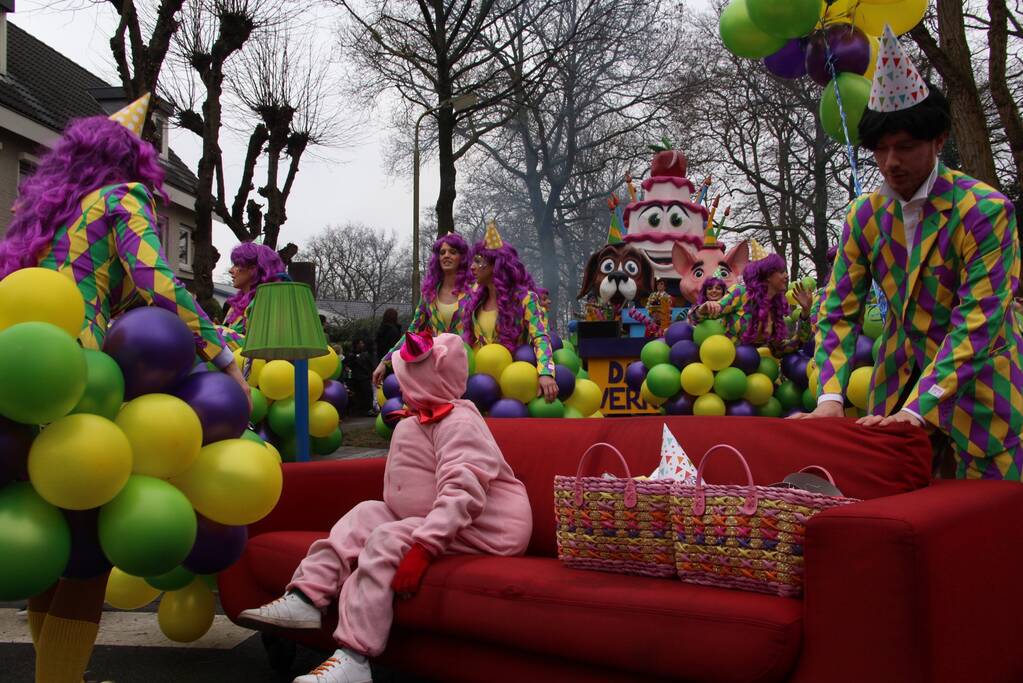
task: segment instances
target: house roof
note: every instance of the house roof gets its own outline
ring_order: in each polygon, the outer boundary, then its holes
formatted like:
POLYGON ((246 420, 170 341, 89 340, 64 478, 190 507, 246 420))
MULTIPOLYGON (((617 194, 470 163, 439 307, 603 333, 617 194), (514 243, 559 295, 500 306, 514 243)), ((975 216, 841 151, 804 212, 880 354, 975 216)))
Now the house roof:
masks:
MULTIPOLYGON (((70 119, 81 117, 107 114, 94 94, 103 89, 110 91, 112 86, 12 23, 8 18, 8 73, 0 75, 0 105, 57 132, 62 131, 70 119)), ((173 187, 193 195, 197 192, 198 178, 174 152, 170 149, 167 160, 162 162, 166 171, 166 182, 173 187)))
POLYGON ((395 308, 401 316, 407 315, 412 312, 412 305, 408 303, 380 302, 375 305, 368 301, 350 301, 331 299, 318 299, 316 303, 320 312, 330 317, 352 320, 377 317, 377 315, 388 308, 395 308))

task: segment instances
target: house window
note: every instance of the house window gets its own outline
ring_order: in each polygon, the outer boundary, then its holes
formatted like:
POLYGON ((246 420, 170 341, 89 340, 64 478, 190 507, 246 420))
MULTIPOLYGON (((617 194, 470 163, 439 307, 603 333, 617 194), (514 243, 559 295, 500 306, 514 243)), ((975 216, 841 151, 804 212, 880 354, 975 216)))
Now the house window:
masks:
POLYGON ((39 159, 29 154, 20 154, 18 161, 18 177, 17 181, 18 185, 31 175, 34 174, 37 169, 39 159))
POLYGON ((185 225, 180 225, 178 233, 178 264, 180 269, 191 270, 193 260, 194 248, 192 241, 192 236, 193 228, 185 225))
POLYGON ((167 159, 169 151, 168 140, 169 125, 167 117, 162 113, 158 112, 153 114, 154 136, 153 145, 159 152, 162 158, 167 159))
POLYGON ((162 215, 157 217, 157 231, 162 253, 169 253, 170 237, 170 227, 168 218, 162 215))

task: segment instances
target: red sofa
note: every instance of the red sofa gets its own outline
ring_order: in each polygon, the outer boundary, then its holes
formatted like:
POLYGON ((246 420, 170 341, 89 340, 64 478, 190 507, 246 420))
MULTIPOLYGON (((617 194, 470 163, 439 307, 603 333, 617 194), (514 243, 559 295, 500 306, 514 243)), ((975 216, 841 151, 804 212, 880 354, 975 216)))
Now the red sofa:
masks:
MULTIPOLYGON (((931 449, 923 433, 910 427, 867 431, 844 419, 813 423, 755 418, 641 417, 597 420, 492 420, 488 423, 506 457, 529 491, 534 517, 534 532, 525 557, 444 556, 429 568, 419 595, 397 604, 395 623, 383 663, 435 681, 644 681, 842 683, 974 683, 1023 681, 1023 657, 1018 644, 1023 618, 1023 599, 1016 583, 1023 564, 1023 485, 1001 482, 947 482, 930 486, 931 449), (584 447, 601 440, 620 447, 634 474, 648 474, 655 468, 665 421, 695 461, 714 443, 729 442, 746 454, 757 483, 769 484, 811 463, 828 467, 845 494, 865 501, 818 514, 807 526, 804 599, 790 599, 656 579, 568 569, 557 560, 551 483, 555 474, 574 474, 584 447)), ((284 493, 273 514, 252 527, 248 548, 240 561, 220 575, 220 597, 229 617, 277 597, 313 540, 322 536, 357 501, 381 497, 384 459, 285 465, 284 493)), ((721 453, 710 462, 706 477, 711 483, 739 482, 740 467, 721 453)), ((333 617, 320 632, 288 632, 285 637, 325 649, 332 648, 333 617)), ((601 457, 591 472, 615 471, 612 459, 601 457)))

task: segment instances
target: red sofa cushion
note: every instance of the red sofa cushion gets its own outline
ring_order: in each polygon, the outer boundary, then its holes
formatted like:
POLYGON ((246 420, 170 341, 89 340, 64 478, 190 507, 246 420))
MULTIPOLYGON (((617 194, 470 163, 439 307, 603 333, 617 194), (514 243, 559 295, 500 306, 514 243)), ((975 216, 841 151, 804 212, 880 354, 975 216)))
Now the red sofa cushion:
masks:
POLYGON ((300 562, 304 559, 312 543, 318 539, 326 537, 328 533, 317 531, 283 531, 260 534, 248 540, 245 559, 248 563, 252 577, 260 588, 275 595, 280 595, 291 579, 300 562))
POLYGON ((743 683, 781 681, 793 667, 801 646, 802 601, 751 593, 695 586, 676 581, 574 570, 551 558, 501 558, 485 556, 452 556, 439 559, 426 573, 422 589, 414 599, 397 603, 396 625, 409 630, 420 630, 485 642, 513 645, 516 649, 682 681, 706 681, 743 683))
MULTIPOLYGON (((846 496, 869 499, 912 491, 927 486, 931 477, 931 453, 929 441, 922 429, 902 425, 884 429, 865 429, 850 419, 788 420, 730 417, 637 417, 627 418, 543 420, 531 419, 489 419, 487 423, 518 478, 526 485, 533 513, 533 533, 527 555, 556 556, 553 486, 554 475, 575 473, 585 448, 602 440, 619 448, 629 464, 633 476, 651 474, 659 461, 663 424, 667 424, 697 466, 704 452, 717 443, 728 443, 742 452, 748 461, 756 484, 769 485, 810 464, 827 467, 846 496)), ((745 477, 737 460, 722 451, 710 461, 705 476, 710 483, 741 483, 745 477)), ((621 473, 617 459, 606 451, 594 458, 584 474, 621 473)))

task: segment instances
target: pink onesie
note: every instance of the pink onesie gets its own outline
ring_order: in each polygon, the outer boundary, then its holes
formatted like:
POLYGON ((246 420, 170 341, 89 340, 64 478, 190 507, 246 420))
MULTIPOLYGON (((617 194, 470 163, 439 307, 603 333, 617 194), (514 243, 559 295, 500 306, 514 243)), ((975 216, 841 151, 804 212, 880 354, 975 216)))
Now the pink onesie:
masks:
POLYGON ((415 416, 400 420, 394 431, 385 468, 383 501, 362 501, 335 524, 328 537, 313 543, 287 588, 298 588, 321 609, 338 597, 339 620, 334 640, 373 657, 384 650, 393 618, 391 583, 397 567, 413 543, 420 543, 435 557, 444 553, 515 555, 523 553, 531 536, 531 512, 525 488, 515 477, 474 403, 458 398, 465 392, 468 358, 460 336, 440 334, 426 357, 410 362, 397 353, 391 359, 406 403, 414 410, 432 409, 453 403, 453 410, 439 421, 425 425, 415 416))

